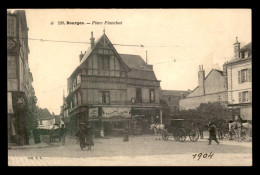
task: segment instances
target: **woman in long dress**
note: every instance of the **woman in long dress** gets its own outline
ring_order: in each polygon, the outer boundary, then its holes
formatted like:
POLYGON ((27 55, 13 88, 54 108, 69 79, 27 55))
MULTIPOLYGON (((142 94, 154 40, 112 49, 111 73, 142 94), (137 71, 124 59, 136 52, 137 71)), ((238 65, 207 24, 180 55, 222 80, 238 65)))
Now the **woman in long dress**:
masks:
POLYGON ((93 137, 93 131, 91 125, 88 124, 86 130, 87 135, 86 140, 86 146, 88 146, 88 150, 91 150, 91 146, 94 146, 93 137))

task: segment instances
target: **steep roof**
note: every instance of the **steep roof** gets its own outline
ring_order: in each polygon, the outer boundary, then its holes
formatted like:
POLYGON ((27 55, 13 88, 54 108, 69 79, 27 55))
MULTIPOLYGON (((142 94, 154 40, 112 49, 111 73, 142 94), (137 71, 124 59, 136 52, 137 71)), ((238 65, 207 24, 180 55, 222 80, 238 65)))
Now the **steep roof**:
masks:
POLYGON ((249 51, 250 53, 250 55, 246 58, 241 58, 243 59, 239 58, 234 58, 229 61, 227 61, 229 62, 225 64, 229 64, 234 63, 246 60, 252 59, 252 53, 251 55, 252 49, 252 43, 251 42, 241 48, 240 51, 249 51))
POLYGON ((223 71, 217 70, 219 69, 213 69, 216 70, 218 72, 223 76, 223 71))
POLYGON ((47 108, 41 109, 43 108, 37 108, 36 114, 37 118, 37 120, 44 120, 54 118, 54 115, 53 117, 47 108))
POLYGON ((249 43, 240 49, 241 51, 244 50, 252 50, 252 43, 251 42, 249 43))
POLYGON ((154 71, 141 70, 135 69, 131 69, 131 71, 127 73, 128 78, 134 78, 138 79, 151 80, 157 81, 157 79, 154 73, 154 71))
POLYGON ((146 70, 150 70, 150 71, 152 70, 151 67, 149 67, 141 57, 142 56, 137 55, 123 54, 119 54, 122 59, 129 68, 134 69, 146 70))
POLYGON ((125 54, 119 54, 125 64, 131 69, 127 74, 129 78, 134 78, 141 79, 152 80, 156 81, 157 79, 153 70, 151 66, 152 65, 147 65, 144 60, 143 60, 141 56, 137 55, 125 54))
POLYGON ((163 96, 181 96, 182 92, 184 96, 185 96, 189 94, 189 91, 174 90, 163 90, 161 91, 163 96))

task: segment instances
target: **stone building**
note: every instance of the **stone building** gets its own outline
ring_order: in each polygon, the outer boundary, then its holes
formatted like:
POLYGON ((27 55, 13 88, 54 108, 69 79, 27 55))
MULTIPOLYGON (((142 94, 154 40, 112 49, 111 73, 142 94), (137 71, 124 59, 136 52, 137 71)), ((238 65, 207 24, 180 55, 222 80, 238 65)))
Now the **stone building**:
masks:
POLYGON ((171 112, 178 111, 179 109, 179 101, 182 99, 186 98, 187 96, 190 92, 188 91, 169 90, 161 90, 161 99, 167 103, 171 110, 171 112))
POLYGON ((13 13, 9 11, 7 13, 7 88, 8 116, 8 143, 14 143, 23 145, 25 144, 29 144, 29 139, 27 134, 29 130, 33 127, 34 123, 33 117, 37 99, 36 98, 34 89, 32 85, 33 79, 32 73, 30 72, 28 60, 29 49, 28 44, 28 30, 25 11, 23 10, 18 10, 13 13))
POLYGON ((203 67, 202 64, 199 68, 198 75, 198 85, 190 94, 189 93, 185 99, 181 99, 179 103, 180 105, 180 110, 196 109, 196 108, 200 106, 201 103, 216 102, 227 103, 227 90, 226 79, 225 77, 226 71, 221 71, 216 69, 212 69, 209 74, 205 77, 205 70, 204 72, 203 67))
POLYGON ((105 135, 116 134, 121 133, 125 126, 133 130, 138 129, 143 133, 148 132, 149 126, 153 121, 156 116, 162 116, 159 95, 160 81, 158 81, 154 73, 152 65, 148 65, 139 55, 119 54, 110 41, 105 33, 95 42, 92 31, 90 40, 91 42, 91 46, 85 53, 81 53, 79 57, 80 63, 68 79, 68 94, 64 101, 64 118, 65 124, 71 135, 75 132, 80 123, 91 123, 97 135, 101 127, 104 128, 105 135))
POLYGON ((234 58, 228 62, 224 64, 224 66, 227 70, 227 75, 228 97, 228 106, 229 106, 231 110, 239 110, 240 116, 245 120, 252 121, 252 46, 251 42, 244 46, 245 47, 240 48, 240 44, 237 40, 235 44, 234 42, 234 58))

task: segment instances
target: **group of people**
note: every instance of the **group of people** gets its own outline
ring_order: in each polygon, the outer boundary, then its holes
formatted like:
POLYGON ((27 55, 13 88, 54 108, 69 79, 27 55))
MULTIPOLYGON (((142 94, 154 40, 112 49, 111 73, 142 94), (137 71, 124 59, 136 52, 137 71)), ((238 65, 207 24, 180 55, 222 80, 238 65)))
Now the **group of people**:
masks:
POLYGON ((84 148, 88 147, 88 150, 90 150, 92 145, 93 146, 94 146, 93 137, 93 131, 90 124, 86 124, 88 125, 85 127, 85 123, 80 123, 79 129, 78 130, 75 135, 79 139, 80 145, 81 150, 84 150, 84 148))
MULTIPOLYGON (((232 130, 232 129, 236 129, 237 131, 237 133, 239 140, 237 141, 241 142, 241 138, 242 126, 243 119, 238 115, 236 120, 234 123, 235 123, 235 127, 233 128, 229 128, 229 140, 231 140, 232 130)), ((209 129, 208 127, 209 133, 209 145, 210 145, 212 140, 215 140, 216 143, 219 144, 219 140, 218 142, 216 135, 217 133, 217 128, 214 124, 213 122, 209 122, 209 129)), ((233 126, 229 124, 229 127, 233 126)))

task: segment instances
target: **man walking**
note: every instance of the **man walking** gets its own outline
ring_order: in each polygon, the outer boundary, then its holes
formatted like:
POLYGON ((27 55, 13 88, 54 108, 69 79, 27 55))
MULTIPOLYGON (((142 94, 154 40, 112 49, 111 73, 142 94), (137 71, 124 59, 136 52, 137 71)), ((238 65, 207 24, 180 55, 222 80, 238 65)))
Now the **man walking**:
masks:
POLYGON ((209 144, 207 145, 211 145, 211 141, 214 140, 215 140, 215 141, 218 145, 219 143, 216 137, 216 126, 211 122, 209 122, 209 144))
POLYGON ((75 136, 79 138, 80 143, 80 147, 82 151, 84 147, 85 148, 86 148, 85 137, 86 137, 85 124, 86 123, 80 123, 80 125, 78 130, 75 135, 75 136))
POLYGON ((65 141, 66 133, 65 128, 63 123, 62 126, 60 130, 60 134, 59 132, 61 140, 63 145, 65 145, 65 141))

